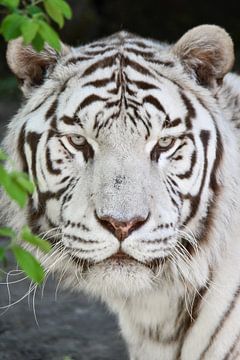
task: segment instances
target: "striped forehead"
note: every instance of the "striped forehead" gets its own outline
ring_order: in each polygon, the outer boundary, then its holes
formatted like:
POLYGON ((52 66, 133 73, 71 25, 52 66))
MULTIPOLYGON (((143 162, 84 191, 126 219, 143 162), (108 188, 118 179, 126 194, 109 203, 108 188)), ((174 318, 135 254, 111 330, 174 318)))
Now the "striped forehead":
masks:
POLYGON ((143 135, 148 138, 155 129, 159 132, 163 128, 180 131, 191 128, 201 105, 190 91, 183 91, 181 86, 161 73, 162 68, 170 68, 170 72, 174 66, 173 62, 161 59, 161 46, 156 46, 145 40, 134 39, 130 37, 119 44, 119 38, 113 37, 107 42, 99 42, 77 49, 60 67, 59 76, 64 73, 63 68, 68 75, 62 82, 61 91, 54 94, 46 115, 47 119, 55 116, 59 128, 71 131, 70 127, 80 127, 90 135, 98 137, 100 133, 108 131, 114 128, 128 130, 132 133, 143 135), (156 71, 156 64, 159 69, 156 71))
MULTIPOLYGON (((164 112, 161 104, 156 100, 161 86, 161 83, 154 73, 149 67, 148 59, 152 60, 155 53, 159 53, 145 41, 137 41, 131 38, 124 42, 124 47, 121 42, 121 52, 119 48, 119 37, 114 37, 106 43, 96 43, 80 49, 74 56, 67 59, 64 66, 70 66, 73 70, 75 75, 70 77, 65 82, 66 91, 62 98, 62 110, 60 113, 64 110, 67 117, 81 118, 84 124, 84 120, 95 117, 94 128, 96 129, 98 125, 104 128, 111 126, 114 120, 124 119, 125 122, 129 120, 135 127, 139 116, 139 109, 145 110, 145 114, 141 114, 141 122, 148 121, 147 113, 153 111, 158 112, 164 112)), ((170 62, 166 62, 166 66, 170 66, 170 62)))
MULTIPOLYGON (((159 131, 163 128, 171 129, 172 132, 176 131, 182 131, 192 126, 192 122, 195 118, 198 107, 197 101, 192 94, 188 94, 182 91, 173 83, 169 80, 163 79, 159 80, 150 78, 146 78, 138 73, 138 80, 135 79, 136 75, 128 74, 127 82, 122 85, 122 89, 118 89, 118 84, 115 78, 113 77, 114 71, 110 70, 109 77, 98 79, 94 78, 83 82, 77 79, 72 79, 72 83, 61 97, 57 111, 57 116, 59 120, 60 126, 71 126, 77 125, 98 137, 99 133, 108 131, 116 127, 130 130, 132 134, 139 132, 148 138, 153 130, 159 131)), ((132 69, 128 69, 131 74, 132 69)))

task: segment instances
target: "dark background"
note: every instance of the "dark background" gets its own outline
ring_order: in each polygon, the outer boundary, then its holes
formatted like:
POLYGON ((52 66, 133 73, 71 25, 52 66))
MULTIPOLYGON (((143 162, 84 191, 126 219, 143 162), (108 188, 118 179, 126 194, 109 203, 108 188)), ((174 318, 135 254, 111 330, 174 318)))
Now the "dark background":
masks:
MULTIPOLYGON (((63 41, 76 46, 116 32, 123 29, 147 37, 151 37, 161 41, 174 42, 186 31, 195 26, 202 24, 216 24, 225 28, 230 34, 234 40, 237 60, 235 68, 237 70, 240 65, 240 2, 235 0, 222 1, 210 0, 193 1, 187 0, 68 0, 73 10, 73 18, 67 22, 60 34, 63 41)), ((1 38, 0 43, 0 99, 11 96, 15 98, 20 95, 16 92, 16 82, 10 75, 5 59, 5 46, 4 42, 1 38)))
MULTIPOLYGON (((32 305, 28 306, 27 298, 10 308, 7 313, 0 316, 0 360, 64 360, 66 355, 71 360, 126 360, 127 356, 124 344, 119 334, 116 319, 108 313, 102 305, 94 301, 88 299, 83 295, 72 294, 65 292, 59 295, 58 301, 54 300, 56 282, 50 279, 48 283, 42 300, 40 290, 36 295, 36 311, 40 328, 35 323, 32 305)), ((60 34, 63 41, 76 46, 116 32, 123 29, 147 37, 151 37, 161 41, 174 42, 186 31, 195 26, 206 23, 219 25, 225 28, 233 38, 235 45, 236 58, 235 71, 240 67, 240 2, 235 0, 222 1, 208 0, 195 1, 183 0, 68 0, 73 10, 73 19, 67 22, 60 34)), ((4 133, 6 124, 13 114, 17 111, 21 98, 15 79, 9 72, 5 59, 6 45, 1 37, 0 42, 0 140, 4 133)), ((11 285, 12 302, 17 301, 26 293, 29 284, 24 281, 11 285)), ((0 307, 8 304, 7 286, 0 283, 0 307)), ((21 278, 11 275, 8 280, 15 281, 21 278)), ((15 268, 14 264, 10 261, 10 268, 15 268)), ((5 282, 4 277, 0 281, 5 282)))

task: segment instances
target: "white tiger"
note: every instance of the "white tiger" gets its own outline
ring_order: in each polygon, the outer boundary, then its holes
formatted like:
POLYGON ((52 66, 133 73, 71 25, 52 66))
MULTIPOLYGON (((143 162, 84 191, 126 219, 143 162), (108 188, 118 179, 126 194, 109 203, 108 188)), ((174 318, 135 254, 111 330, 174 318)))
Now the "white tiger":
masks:
POLYGON ((232 39, 222 28, 212 25, 203 25, 190 30, 174 45, 170 46, 123 32, 78 48, 63 47, 60 56, 48 47, 40 55, 28 47, 24 48, 19 40, 13 41, 8 48, 7 57, 11 69, 21 81, 26 100, 16 116, 11 120, 4 142, 4 147, 21 170, 27 171, 37 184, 37 190, 29 202, 27 210, 22 211, 2 199, 2 211, 17 231, 26 221, 35 233, 46 232, 54 245, 52 255, 39 255, 47 271, 58 272, 66 285, 101 298, 118 314, 122 333, 128 345, 130 360, 227 360, 240 359, 240 165, 238 144, 240 120, 240 80, 237 75, 229 74, 234 60, 232 39))

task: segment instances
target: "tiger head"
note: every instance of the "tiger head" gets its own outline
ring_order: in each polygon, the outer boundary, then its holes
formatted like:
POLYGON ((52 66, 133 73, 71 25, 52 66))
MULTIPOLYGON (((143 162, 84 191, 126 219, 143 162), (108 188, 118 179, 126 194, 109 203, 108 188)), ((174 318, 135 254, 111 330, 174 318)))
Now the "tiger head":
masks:
MULTIPOLYGON (((23 47, 19 39, 10 43, 7 54, 8 64, 21 82, 26 101, 10 125, 4 144, 21 170, 25 170, 36 183, 37 190, 29 201, 28 208, 19 222, 27 222, 36 233, 46 232, 55 245, 54 252, 44 264, 50 269, 63 271, 66 281, 96 294, 128 296, 159 287, 164 278, 182 278, 176 268, 187 266, 194 256, 206 257, 202 272, 207 271, 209 258, 203 250, 206 245, 215 252, 214 232, 216 215, 219 210, 219 203, 224 196, 224 170, 229 164, 224 154, 231 132, 226 124, 217 100, 217 93, 225 74, 233 67, 233 42, 224 30, 216 26, 204 25, 190 30, 173 47, 123 32, 79 48, 71 48, 63 45, 61 55, 48 47, 39 54, 29 47, 23 47)), ((232 149, 232 162, 235 155, 232 149)))

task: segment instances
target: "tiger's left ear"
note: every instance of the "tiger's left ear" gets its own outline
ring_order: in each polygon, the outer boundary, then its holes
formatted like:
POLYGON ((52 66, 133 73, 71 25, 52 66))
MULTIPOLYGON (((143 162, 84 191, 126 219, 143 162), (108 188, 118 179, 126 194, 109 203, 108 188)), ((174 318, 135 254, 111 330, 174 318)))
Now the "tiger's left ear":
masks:
POLYGON ((188 72, 190 72, 196 79, 199 84, 210 88, 214 87, 219 84, 220 84, 225 74, 231 70, 234 62, 234 49, 232 39, 224 29, 218 26, 212 25, 202 25, 192 29, 183 35, 177 43, 173 46, 172 51, 180 60, 188 72))
POLYGON ((32 88, 41 85, 44 79, 46 72, 51 70, 56 64, 58 60, 62 57, 66 55, 71 51, 69 47, 63 44, 62 44, 60 53, 57 53, 54 49, 47 45, 43 50, 39 53, 33 49, 31 45, 24 46, 21 38, 18 39, 9 42, 6 55, 8 64, 13 73, 15 74, 21 85, 21 88, 25 96, 28 96, 31 92, 32 88))

